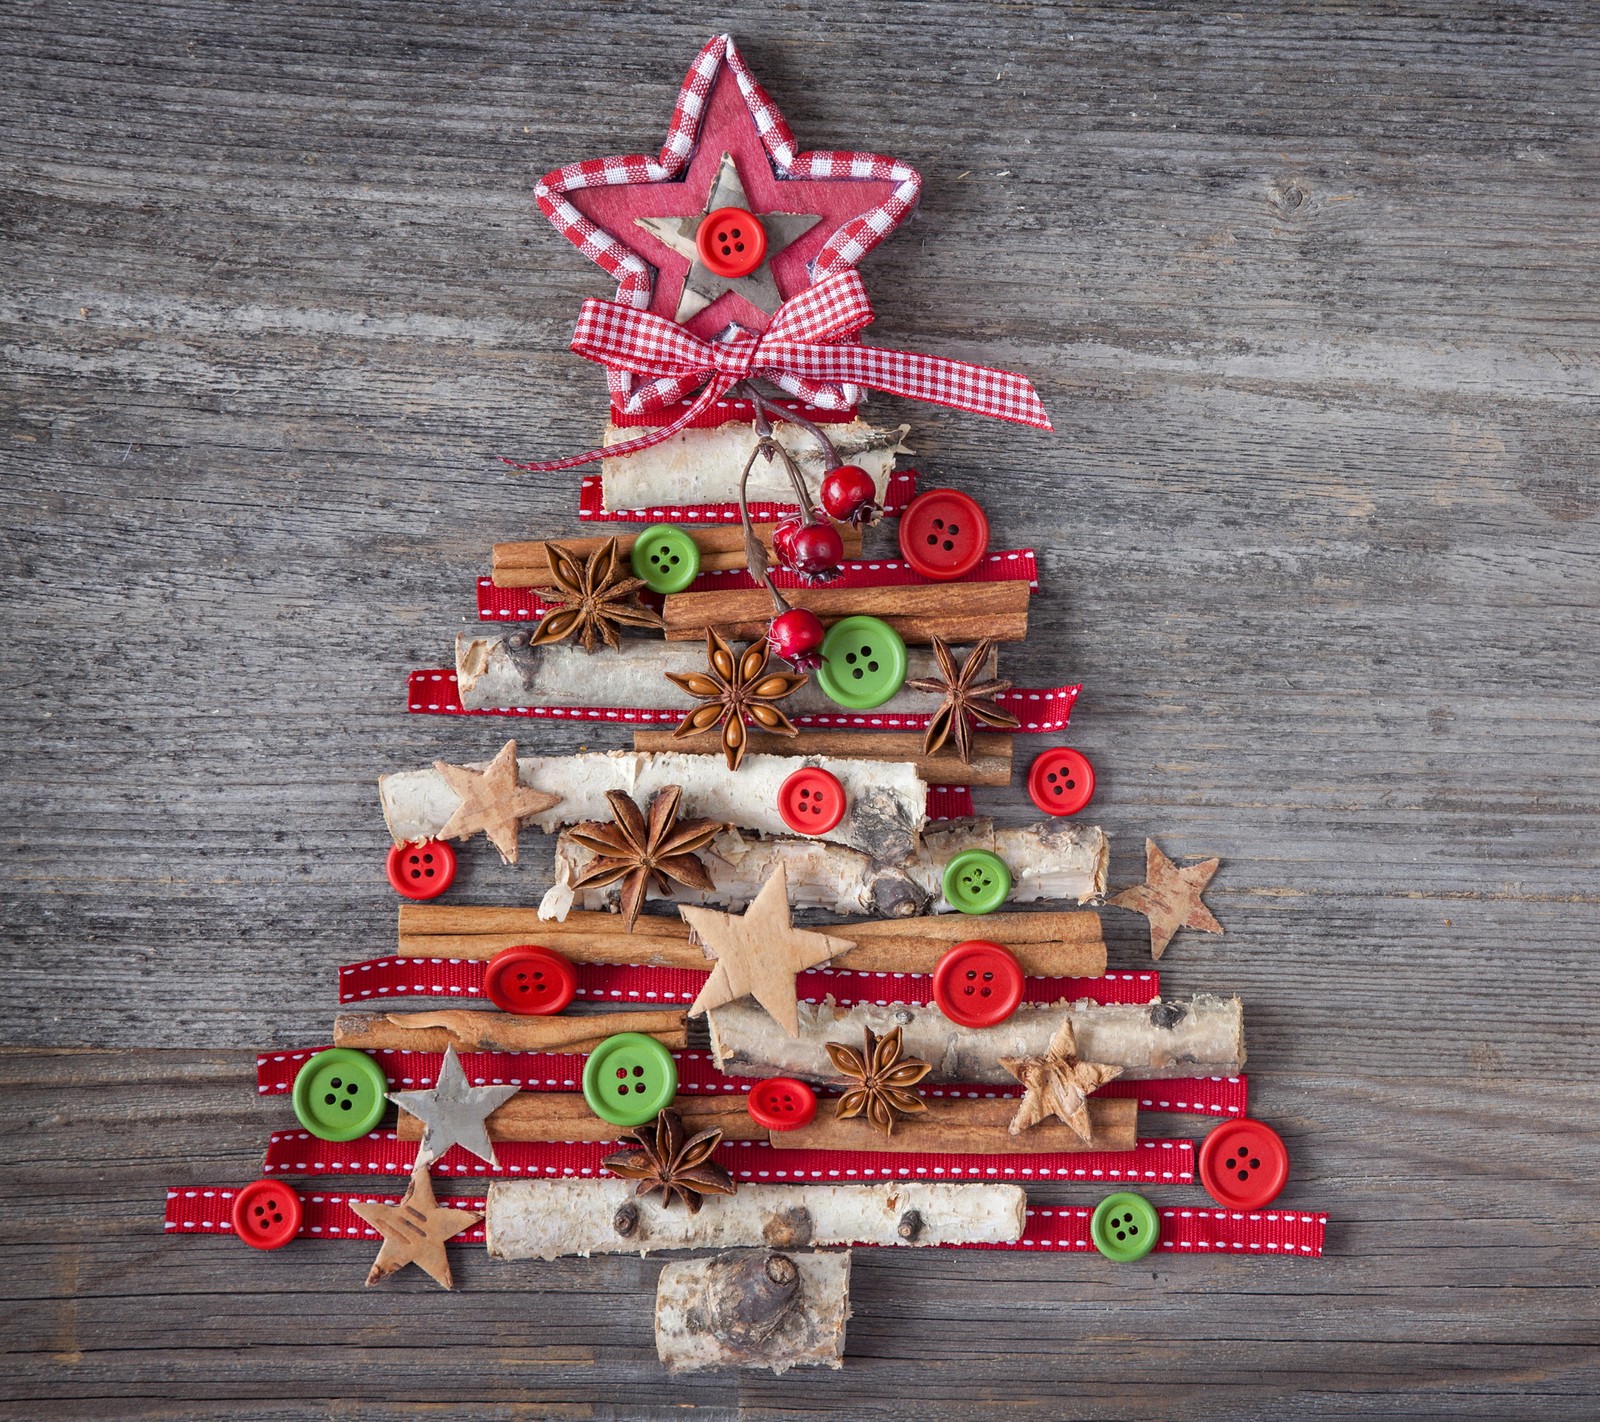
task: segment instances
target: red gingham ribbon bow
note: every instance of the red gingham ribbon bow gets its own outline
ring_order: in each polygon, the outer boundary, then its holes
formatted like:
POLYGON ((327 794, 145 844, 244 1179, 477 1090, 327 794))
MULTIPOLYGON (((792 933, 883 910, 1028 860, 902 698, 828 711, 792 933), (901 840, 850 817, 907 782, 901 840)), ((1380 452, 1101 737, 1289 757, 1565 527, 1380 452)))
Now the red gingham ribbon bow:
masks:
POLYGON ((546 472, 571 468, 602 458, 620 458, 650 447, 672 436, 740 381, 752 376, 786 376, 812 387, 864 386, 1049 431, 1052 427, 1032 384, 1019 374, 925 354, 864 346, 850 339, 874 318, 860 275, 851 268, 826 278, 779 307, 765 333, 755 334, 734 326, 731 338, 709 343, 669 319, 615 302, 590 298, 584 302, 570 347, 574 352, 607 367, 645 376, 705 379, 698 397, 669 424, 634 439, 561 459, 513 465, 522 470, 546 472))

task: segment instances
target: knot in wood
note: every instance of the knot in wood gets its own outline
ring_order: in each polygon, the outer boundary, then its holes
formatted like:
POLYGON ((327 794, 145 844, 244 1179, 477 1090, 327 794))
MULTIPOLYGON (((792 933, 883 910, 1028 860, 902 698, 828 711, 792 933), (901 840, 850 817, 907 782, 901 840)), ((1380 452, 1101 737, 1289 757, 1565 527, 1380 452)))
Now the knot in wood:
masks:
POLYGON ((920 1211, 913 1209, 908 1209, 902 1215, 897 1225, 897 1235, 909 1243, 914 1243, 920 1236, 923 1230, 924 1222, 920 1211))
POLYGON ((639 1212, 637 1204, 633 1201, 627 1201, 616 1210, 612 1222, 614 1231, 620 1238, 631 1238, 637 1230, 639 1220, 639 1212))
POLYGON ((746 1347, 760 1344, 771 1338, 797 1305, 801 1296, 801 1277, 797 1264, 785 1256, 761 1249, 725 1252, 708 1265, 707 1319, 713 1332, 731 1345, 746 1347))
POLYGON ((775 1249, 803 1247, 811 1242, 814 1226, 809 1210, 799 1205, 774 1214, 763 1225, 762 1236, 765 1243, 775 1249))

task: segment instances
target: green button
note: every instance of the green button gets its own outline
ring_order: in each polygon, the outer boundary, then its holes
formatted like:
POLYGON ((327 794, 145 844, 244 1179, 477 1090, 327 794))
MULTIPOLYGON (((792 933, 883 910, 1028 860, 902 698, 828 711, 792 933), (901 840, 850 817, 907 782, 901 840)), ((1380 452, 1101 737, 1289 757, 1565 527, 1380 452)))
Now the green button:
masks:
POLYGON ((384 1072, 367 1053, 348 1048, 334 1048, 315 1054, 301 1069, 294 1082, 292 1101, 295 1114, 304 1128, 320 1139, 337 1142, 351 1141, 375 1129, 386 1109, 388 1085, 384 1072))
POLYGON ((587 1058, 582 1077, 582 1091, 591 1110, 602 1119, 614 1125, 629 1127, 640 1126, 654 1119, 661 1110, 671 1105, 677 1090, 677 1069, 671 1054, 658 1040, 640 1033, 623 1032, 603 1040, 587 1058))
POLYGON ((987 850, 975 849, 963 852, 949 862, 943 873, 942 886, 944 898, 960 912, 978 915, 991 913, 1005 903, 1011 890, 1012 877, 1006 863, 987 850))
POLYGON ((700 556, 698 547, 687 533, 671 525, 659 524, 648 527, 638 535, 632 549, 631 564, 634 576, 641 578, 652 591, 662 594, 680 593, 691 584, 699 572, 700 556))
POLYGON ((1094 1210, 1091 1220, 1091 1239, 1098 1251, 1111 1260, 1118 1262, 1133 1262, 1147 1255, 1157 1244, 1160 1234, 1159 1213, 1143 1196, 1132 1192, 1118 1192, 1105 1197, 1094 1210))
POLYGON ((874 617, 860 615, 843 618, 830 629, 821 646, 822 663, 816 674, 818 685, 833 702, 850 709, 863 710, 880 706, 898 692, 906 679, 907 655, 904 641, 889 625, 874 617))

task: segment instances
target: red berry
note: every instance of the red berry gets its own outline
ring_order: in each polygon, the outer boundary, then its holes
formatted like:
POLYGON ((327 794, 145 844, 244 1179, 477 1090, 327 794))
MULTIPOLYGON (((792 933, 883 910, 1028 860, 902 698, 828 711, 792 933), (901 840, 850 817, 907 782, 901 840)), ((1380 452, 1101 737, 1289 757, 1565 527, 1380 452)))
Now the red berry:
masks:
POLYGON ((768 630, 769 644, 774 653, 799 670, 814 670, 821 662, 820 648, 826 632, 815 614, 804 608, 792 608, 773 619, 768 630))
POLYGON ((824 476, 821 486, 822 504, 828 514, 836 520, 859 522, 869 518, 877 509, 874 499, 876 490, 871 476, 857 465, 841 465, 831 470, 824 476))
POLYGON ((793 537, 790 563, 794 570, 807 577, 825 577, 837 574, 844 554, 843 539, 836 527, 827 523, 814 523, 801 528, 793 537))
POLYGON ((772 546, 781 564, 787 567, 793 567, 793 540, 803 526, 802 516, 798 513, 786 516, 774 525, 771 537, 772 546))

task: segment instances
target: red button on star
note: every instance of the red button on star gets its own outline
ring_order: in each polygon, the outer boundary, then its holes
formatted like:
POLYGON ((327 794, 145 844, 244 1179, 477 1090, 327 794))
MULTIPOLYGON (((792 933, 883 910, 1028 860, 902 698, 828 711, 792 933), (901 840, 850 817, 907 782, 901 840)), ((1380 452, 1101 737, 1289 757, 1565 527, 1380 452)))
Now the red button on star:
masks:
POLYGON ((1201 1183, 1214 1202, 1228 1209, 1253 1210, 1264 1207, 1277 1197, 1289 1178, 1289 1156, 1285 1143, 1274 1130, 1258 1121, 1246 1119, 1227 1122, 1215 1127, 1202 1145, 1198 1160, 1201 1183))
POLYGON ((696 246, 702 261, 714 273, 725 278, 741 278, 754 271, 765 258, 767 247, 766 232, 760 221, 746 209, 725 207, 708 214, 700 223, 696 236, 696 246))
POLYGON ((490 960, 485 973, 484 994, 504 1011, 521 1015, 549 1015, 561 1012, 572 1002, 576 993, 576 973, 573 963, 562 955, 539 945, 521 945, 503 949, 490 960))
POLYGON ((918 574, 937 581, 957 580, 971 572, 988 552, 989 526, 983 510, 972 498, 954 489, 937 488, 918 495, 907 508, 900 521, 899 542, 902 554, 918 574))
POLYGON ((795 1078, 777 1077, 758 1082, 749 1093, 746 1104, 749 1115, 758 1125, 771 1131, 783 1131, 797 1129, 812 1122, 817 1109, 817 1100, 811 1087, 795 1078))
POLYGON ((445 841, 430 839, 418 842, 398 844, 392 847, 387 857, 386 872, 392 887, 407 899, 423 901, 438 897, 450 887, 457 871, 457 859, 453 848, 445 841))
POLYGON ((986 940, 971 940, 955 945, 942 956, 936 966, 932 986, 934 1001, 947 1018, 961 1026, 976 1028, 995 1026, 1007 1020, 1019 1006, 1024 992, 1024 975, 1018 960, 1002 945, 986 940))
POLYGON ((265 1251, 283 1248, 298 1235, 303 1219, 303 1205, 299 1195, 280 1181, 263 1179, 246 1186, 234 1196, 231 1213, 231 1223, 238 1238, 252 1248, 265 1251))
POLYGON ((1093 767, 1082 753, 1070 747, 1056 747, 1043 752, 1032 762, 1027 783, 1028 792, 1035 805, 1048 814, 1061 817, 1076 814, 1089 803, 1094 794, 1096 782, 1093 767))

